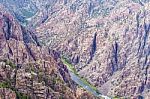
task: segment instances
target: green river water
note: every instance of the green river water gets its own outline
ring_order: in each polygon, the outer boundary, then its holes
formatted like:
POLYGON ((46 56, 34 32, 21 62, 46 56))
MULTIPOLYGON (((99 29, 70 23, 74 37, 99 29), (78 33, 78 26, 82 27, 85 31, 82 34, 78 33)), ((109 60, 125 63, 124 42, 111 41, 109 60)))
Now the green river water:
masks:
POLYGON ((95 96, 105 99, 113 99, 109 97, 101 94, 97 89, 95 89, 97 88, 92 85, 87 81, 83 78, 80 77, 74 68, 73 65, 72 65, 64 58, 62 58, 62 62, 66 65, 68 69, 72 80, 78 84, 80 86, 91 93, 95 96))

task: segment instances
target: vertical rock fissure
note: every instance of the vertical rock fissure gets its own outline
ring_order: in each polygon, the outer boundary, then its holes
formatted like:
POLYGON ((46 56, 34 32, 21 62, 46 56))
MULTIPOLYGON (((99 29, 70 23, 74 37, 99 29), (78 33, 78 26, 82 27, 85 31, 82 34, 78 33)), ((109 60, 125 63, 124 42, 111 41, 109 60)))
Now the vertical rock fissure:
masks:
POLYGON ((144 29, 144 33, 142 37, 142 33, 141 36, 139 38, 139 42, 138 53, 136 54, 139 54, 138 62, 139 64, 141 60, 141 59, 143 56, 144 54, 145 56, 145 60, 143 64, 143 68, 142 66, 143 69, 145 65, 146 67, 147 61, 147 56, 148 58, 147 54, 148 55, 145 51, 146 47, 146 44, 148 39, 150 27, 150 24, 147 25, 145 21, 144 22, 144 27, 143 25, 144 29), (141 53, 139 53, 139 52, 140 52, 141 53))
POLYGON ((96 43, 97 33, 95 33, 92 43, 91 48, 90 54, 90 58, 88 62, 88 65, 93 58, 96 51, 97 45, 96 46, 97 41, 96 43))
POLYGON ((137 25, 136 30, 137 28, 137 36, 139 32, 139 14, 137 14, 136 17, 137 25))
POLYGON ((146 44, 147 39, 149 34, 150 27, 150 23, 147 27, 147 25, 144 21, 144 27, 145 33, 143 39, 143 44, 142 48, 143 50, 146 44))
POLYGON ((116 41, 114 45, 113 45, 112 58, 111 62, 112 66, 113 73, 114 72, 118 70, 118 48, 119 46, 117 42, 116 41))
POLYGON ((31 35, 33 40, 34 40, 37 46, 41 46, 36 35, 34 33, 30 32, 31 35))
POLYGON ((28 43, 32 42, 32 39, 31 38, 25 29, 21 26, 23 38, 24 44, 26 48, 26 49, 29 54, 33 59, 35 61, 36 61, 35 57, 30 48, 28 44, 28 43))
POLYGON ((4 33, 6 40, 9 40, 11 36, 11 23, 9 19, 10 18, 8 18, 5 16, 4 15, 5 25, 3 29, 3 31, 5 34, 4 33))

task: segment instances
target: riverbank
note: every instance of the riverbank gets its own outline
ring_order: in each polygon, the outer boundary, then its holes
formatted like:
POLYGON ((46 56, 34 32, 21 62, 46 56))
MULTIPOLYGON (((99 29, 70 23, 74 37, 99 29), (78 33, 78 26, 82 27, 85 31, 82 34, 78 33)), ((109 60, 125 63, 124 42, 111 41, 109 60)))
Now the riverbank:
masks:
POLYGON ((61 59, 62 61, 67 67, 69 71, 71 77, 73 81, 75 81, 78 85, 91 93, 96 96, 99 97, 106 99, 112 99, 108 97, 104 95, 103 95, 98 91, 96 87, 91 84, 84 78, 79 76, 79 75, 72 64, 65 58, 63 56, 61 59))
POLYGON ((89 86, 94 90, 99 93, 96 87, 91 84, 84 78, 79 76, 78 72, 76 71, 74 67, 66 58, 62 57, 61 59, 63 63, 67 66, 68 70, 70 71, 80 78, 81 81, 85 83, 85 84, 89 86))

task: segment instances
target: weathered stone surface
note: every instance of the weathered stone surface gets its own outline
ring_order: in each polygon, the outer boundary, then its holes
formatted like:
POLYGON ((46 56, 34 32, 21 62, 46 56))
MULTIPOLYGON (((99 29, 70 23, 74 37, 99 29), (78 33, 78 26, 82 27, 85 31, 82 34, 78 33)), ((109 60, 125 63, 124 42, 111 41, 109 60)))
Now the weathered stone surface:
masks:
MULTIPOLYGON (((36 35, 40 42, 35 44, 46 45, 64 55, 69 59, 71 63, 75 65, 75 68, 79 71, 80 75, 84 76, 104 94, 111 96, 131 97, 136 98, 144 97, 148 99, 150 95, 150 43, 150 20, 149 16, 150 14, 149 7, 150 3, 149 0, 45 0, 43 3, 39 0, 33 0, 35 5, 40 9, 37 15, 32 18, 27 26, 33 29, 35 29, 36 35)), ((29 56, 22 61, 32 61, 37 59, 38 55, 31 54, 33 49, 38 49, 31 44, 30 43, 27 47, 29 56), (32 50, 29 49, 32 46, 32 50)), ((5 38, 11 40, 12 37, 16 38, 16 34, 12 36, 11 30, 8 30, 8 33, 5 34, 5 38)), ((28 39, 23 41, 27 43, 34 42, 31 36, 27 37, 24 34, 24 39, 28 39)), ((4 31, 4 33, 11 24, 6 22, 6 25, 4 31)), ((6 54, 6 51, 12 53, 8 46, 4 51, 6 54)), ((20 44, 16 45, 14 41, 12 41, 14 46, 24 46, 20 44)), ((9 55, 5 54, 1 56, 7 57, 9 55)), ((23 39, 21 35, 17 39, 23 39)), ((36 53, 44 53, 38 50, 36 53)), ((56 53, 52 56, 58 57, 56 53)), ((4 48, 5 44, 0 45, 4 48)), ((23 63, 22 62, 19 57, 19 62, 23 63)), ((62 72, 60 73, 63 75, 66 73, 62 72)), ((27 30, 21 29, 25 32, 27 30)), ((0 38, 3 38, 3 34, 0 38)), ((21 55, 22 52, 17 55, 21 55)), ((9 54, 10 57, 13 54, 9 54)), ((26 54, 23 56, 26 57, 26 54)), ((7 18, 4 19, 7 20, 7 18)), ((63 67, 63 65, 60 66, 63 67)))
MULTIPOLYGON (((14 16, 10 15, 0 4, 0 98, 3 99, 30 99, 28 98, 35 99, 68 99, 76 99, 76 87, 77 87, 71 79, 67 69, 65 65, 60 61, 60 58, 59 53, 54 52, 53 50, 49 50, 48 48, 43 46, 43 47, 40 46, 36 37, 33 32, 28 30, 24 27, 19 24, 13 17, 14 16)), ((92 95, 90 96, 94 99, 92 95)))
POLYGON ((4 88, 0 88, 0 99, 16 99, 16 93, 13 91, 9 89, 4 88))
POLYGON ((144 96, 146 98, 150 95, 149 88, 150 57, 150 37, 149 33, 150 25, 150 21, 149 14, 150 16, 149 8, 150 2, 131 0, 126 0, 122 1, 118 0, 101 1, 97 0, 76 0, 70 0, 65 6, 63 3, 57 2, 52 6, 51 10, 60 9, 53 14, 49 14, 49 18, 46 22, 36 27, 37 35, 43 44, 50 46, 51 48, 59 51, 67 57, 75 66, 79 73, 88 79, 92 83, 99 88, 100 91, 105 94, 110 96, 137 97, 140 95, 144 96), (61 4, 63 5, 59 8, 56 7, 61 4), (109 88, 106 87, 109 86, 109 88))

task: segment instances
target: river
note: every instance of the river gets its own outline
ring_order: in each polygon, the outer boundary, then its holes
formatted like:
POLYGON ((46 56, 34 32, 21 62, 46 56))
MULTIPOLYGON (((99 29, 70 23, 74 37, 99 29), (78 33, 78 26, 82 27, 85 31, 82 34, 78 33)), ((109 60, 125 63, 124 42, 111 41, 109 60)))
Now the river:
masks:
POLYGON ((105 99, 112 99, 110 97, 100 94, 102 93, 97 92, 92 88, 90 88, 92 87, 88 85, 84 82, 83 82, 79 76, 70 71, 69 72, 72 80, 76 82, 77 84, 81 86, 86 90, 90 92, 95 96, 104 98, 105 99))
POLYGON ((65 58, 62 57, 61 59, 62 61, 66 66, 69 71, 69 73, 71 77, 71 79, 75 82, 80 86, 86 90, 90 92, 95 96, 100 97, 106 99, 113 99, 109 97, 101 94, 100 92, 97 92, 99 91, 95 89, 97 88, 93 88, 93 86, 88 82, 84 80, 83 81, 83 77, 82 79, 77 73, 76 70, 75 70, 73 65, 69 63, 69 61, 65 58))

